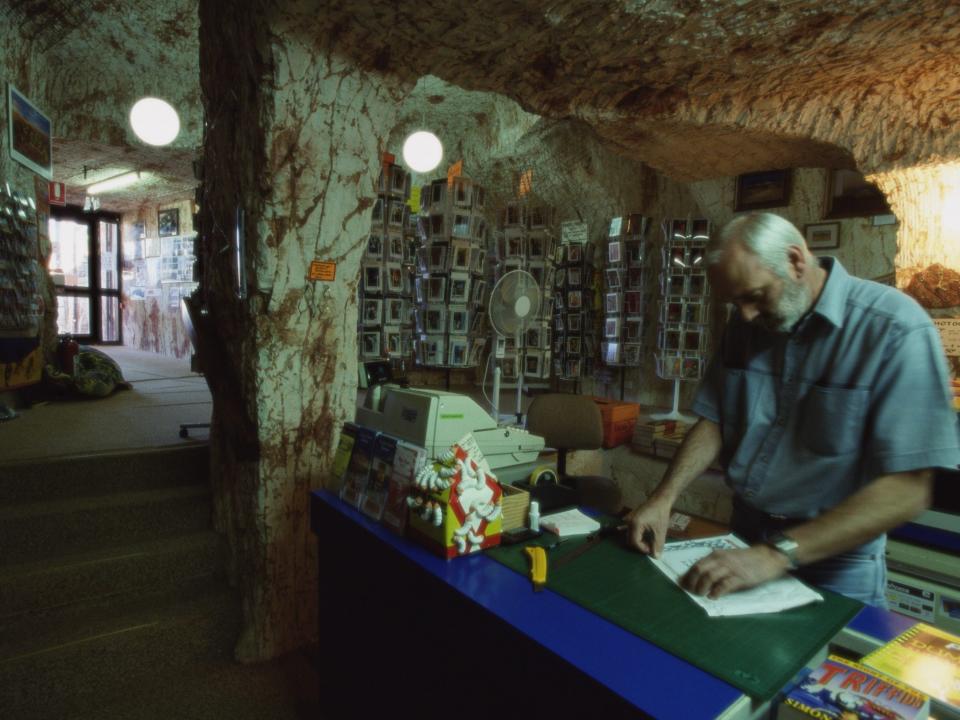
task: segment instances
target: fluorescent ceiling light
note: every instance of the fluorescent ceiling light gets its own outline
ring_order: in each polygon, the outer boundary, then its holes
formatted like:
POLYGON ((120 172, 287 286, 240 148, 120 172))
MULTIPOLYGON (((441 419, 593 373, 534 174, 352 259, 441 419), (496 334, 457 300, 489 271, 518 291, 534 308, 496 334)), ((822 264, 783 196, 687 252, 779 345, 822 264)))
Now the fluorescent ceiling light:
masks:
POLYGON ((441 142, 433 133, 425 131, 413 132, 405 141, 402 150, 403 160, 414 172, 423 173, 430 172, 440 164, 443 156, 443 150, 441 142))
POLYGON ((86 188, 87 195, 96 195, 126 187, 136 183, 140 180, 140 173, 135 171, 115 176, 104 181, 92 184, 86 188))
POLYGON ((135 103, 130 112, 130 123, 136 135, 144 142, 151 145, 160 146, 169 144, 177 137, 180 127, 180 121, 177 113, 171 105, 162 99, 151 97, 144 97, 135 103))

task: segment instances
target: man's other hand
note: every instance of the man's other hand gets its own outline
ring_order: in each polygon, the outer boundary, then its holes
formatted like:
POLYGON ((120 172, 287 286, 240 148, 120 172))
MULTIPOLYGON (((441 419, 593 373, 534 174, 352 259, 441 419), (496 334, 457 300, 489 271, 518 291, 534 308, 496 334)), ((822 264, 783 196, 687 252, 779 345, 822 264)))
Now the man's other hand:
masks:
POLYGON ((626 519, 629 525, 628 537, 632 545, 642 553, 656 557, 661 555, 666 538, 671 512, 671 508, 669 503, 651 500, 635 509, 627 515, 626 519))
POLYGON ((716 550, 693 565, 681 579, 681 584, 683 588, 697 595, 704 595, 710 598, 717 598, 729 593, 750 588, 781 576, 786 572, 789 566, 789 561, 784 555, 765 545, 758 545, 749 548, 729 550, 716 550))

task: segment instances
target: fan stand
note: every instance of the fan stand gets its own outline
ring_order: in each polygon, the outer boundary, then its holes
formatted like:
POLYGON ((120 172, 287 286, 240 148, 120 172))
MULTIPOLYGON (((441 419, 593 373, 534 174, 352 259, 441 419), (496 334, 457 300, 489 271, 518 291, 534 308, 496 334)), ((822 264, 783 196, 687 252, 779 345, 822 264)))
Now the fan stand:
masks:
MULTIPOLYGON (((493 374, 492 413, 495 422, 499 425, 504 418, 501 418, 499 413, 500 393, 502 377, 502 372, 499 361, 501 359, 495 357, 495 365, 493 374)), ((516 404, 515 415, 517 424, 521 426, 523 417, 522 410, 522 398, 523 376, 522 369, 518 367, 516 390, 516 404)), ((518 329, 517 334, 517 347, 519 347, 519 343, 522 336, 522 330, 518 329)), ((494 353, 496 346, 496 340, 494 346, 494 353)))
POLYGON ((697 419, 692 416, 683 414, 679 412, 680 378, 674 378, 673 406, 671 412, 665 413, 653 414, 650 416, 652 420, 678 420, 686 423, 693 424, 697 419))

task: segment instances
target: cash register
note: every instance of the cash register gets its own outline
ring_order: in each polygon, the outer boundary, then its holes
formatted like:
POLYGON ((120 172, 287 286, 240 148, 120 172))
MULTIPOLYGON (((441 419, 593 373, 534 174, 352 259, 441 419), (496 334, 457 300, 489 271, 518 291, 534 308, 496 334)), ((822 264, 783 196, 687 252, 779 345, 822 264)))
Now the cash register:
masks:
POLYGON ((360 388, 367 387, 367 396, 363 406, 357 409, 356 424, 425 448, 430 458, 440 456, 467 433, 472 433, 491 470, 501 483, 511 483, 528 478, 538 464, 537 459, 545 444, 544 439, 521 428, 498 425, 478 403, 466 395, 438 390, 403 387, 393 382, 387 363, 364 363, 361 367, 360 388))

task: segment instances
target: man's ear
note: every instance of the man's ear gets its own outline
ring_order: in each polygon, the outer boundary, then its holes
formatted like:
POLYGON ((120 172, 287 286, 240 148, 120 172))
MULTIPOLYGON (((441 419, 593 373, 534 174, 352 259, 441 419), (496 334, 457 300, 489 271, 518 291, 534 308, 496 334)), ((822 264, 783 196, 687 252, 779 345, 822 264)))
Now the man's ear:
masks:
POLYGON ((794 280, 799 280, 804 276, 809 267, 807 254, 801 246, 797 245, 791 245, 787 247, 787 255, 789 271, 794 280))

